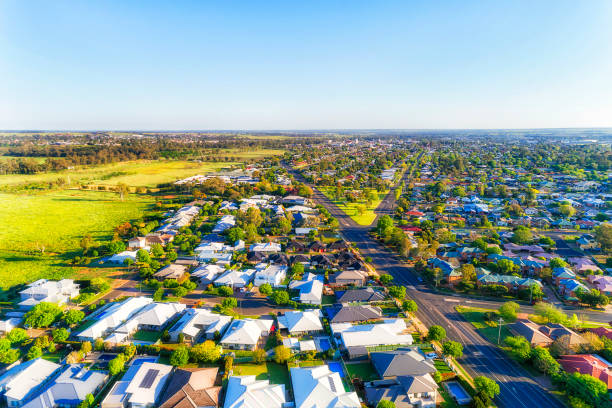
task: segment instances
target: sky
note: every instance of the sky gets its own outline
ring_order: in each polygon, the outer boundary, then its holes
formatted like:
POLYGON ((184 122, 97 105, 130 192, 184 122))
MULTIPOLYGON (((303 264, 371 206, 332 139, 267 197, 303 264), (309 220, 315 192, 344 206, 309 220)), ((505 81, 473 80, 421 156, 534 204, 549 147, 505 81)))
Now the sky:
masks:
POLYGON ((612 0, 568 1, 563 0, 351 1, 124 1, 1 0, 0 5, 0 129, 96 130, 325 129, 405 129, 599 127, 612 127, 612 0))

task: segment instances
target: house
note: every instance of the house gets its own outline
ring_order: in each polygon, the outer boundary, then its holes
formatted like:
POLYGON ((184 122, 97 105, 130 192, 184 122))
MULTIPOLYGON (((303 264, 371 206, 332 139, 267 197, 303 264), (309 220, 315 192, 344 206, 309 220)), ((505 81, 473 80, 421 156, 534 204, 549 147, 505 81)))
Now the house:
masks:
POLYGON ((326 246, 323 242, 319 241, 315 241, 310 244, 309 249, 312 252, 322 253, 326 251, 326 246))
POLYGON ((361 322, 382 319, 382 309, 376 306, 364 305, 354 306, 342 305, 340 306, 330 307, 325 310, 328 315, 330 324, 337 323, 344 323, 361 322))
POLYGON ((587 330, 596 334, 596 335, 600 337, 604 337, 604 336, 611 340, 612 340, 612 329, 604 327, 599 327, 595 328, 591 328, 587 330))
POLYGON ((303 197, 295 195, 291 195, 284 197, 281 201, 282 204, 284 204, 306 206, 312 205, 312 201, 310 199, 303 197))
POLYGON ((438 385, 429 373, 424 375, 404 376, 389 380, 373 381, 365 384, 365 394, 368 405, 376 407, 382 399, 393 402, 396 408, 411 408, 415 407, 424 408, 436 408, 436 402, 438 385))
POLYGON ((385 300, 385 295, 381 292, 374 290, 371 286, 366 288, 342 291, 336 293, 337 302, 342 304, 349 303, 364 303, 372 302, 381 301, 385 300))
POLYGON ((257 380, 255 375, 247 376, 229 376, 225 395, 224 408, 282 408, 286 406, 286 392, 284 384, 270 384, 268 380, 257 380))
POLYGON ((277 318, 279 329, 284 330, 293 335, 310 334, 323 332, 323 327, 320 319, 321 317, 321 311, 318 309, 311 309, 313 310, 297 311, 288 311, 277 318))
POLYGON ((371 362, 380 377, 385 379, 403 376, 419 376, 427 374, 434 374, 436 369, 432 361, 425 358, 417 349, 407 348, 400 348, 392 351, 372 352, 370 355, 371 362))
POLYGON ((260 338, 268 335, 272 326, 273 322, 272 320, 255 319, 246 318, 248 319, 237 319, 232 322, 219 343, 225 348, 249 350, 255 350, 260 338))
POLYGON ((218 221, 212 231, 214 233, 221 233, 235 226, 236 222, 236 220, 235 216, 231 215, 223 215, 218 221))
POLYGON ((569 373, 577 372, 582 374, 586 374, 598 379, 605 383, 609 391, 612 390, 612 367, 609 362, 606 361, 596 355, 583 354, 581 355, 568 355, 560 356, 558 361, 565 371, 569 373))
POLYGON ((131 249, 148 249, 146 239, 145 237, 135 237, 128 240, 128 248, 131 249))
POLYGON ((294 393, 295 403, 295 408, 360 408, 361 404, 357 395, 355 392, 346 392, 339 373, 331 371, 327 365, 312 367, 291 367, 290 372, 291 380, 294 393))
POLYGON ((322 303, 323 283, 323 277, 310 273, 308 273, 303 276, 302 280, 290 282, 289 289, 296 290, 299 292, 299 296, 297 297, 297 301, 306 304, 320 305, 322 303))
POLYGON ((348 324, 340 325, 336 324, 332 326, 332 330, 337 338, 339 334, 341 342, 347 350, 354 347, 369 347, 385 345, 402 345, 404 346, 413 344, 413 338, 411 334, 407 333, 407 327, 404 319, 389 319, 382 322, 383 323, 358 325, 348 324))
POLYGON ((572 297, 575 298, 577 297, 577 292, 584 291, 588 292, 590 290, 583 284, 575 279, 565 279, 560 281, 559 287, 561 294, 565 295, 568 298, 572 297))
POLYGON ((22 319, 23 318, 9 318, 5 320, 0 320, 0 335, 5 335, 9 333, 13 328, 18 327, 20 323, 21 325, 22 319))
POLYGON ((576 274, 570 269, 565 267, 556 267, 558 268, 553 268, 552 275, 552 277, 556 285, 559 286, 563 280, 567 280, 574 279, 576 278, 576 274))
POLYGON ((593 285, 596 289, 605 294, 612 297, 612 276, 591 275, 587 278, 593 285))
POLYGON ((214 286, 228 286, 234 288, 241 288, 246 286, 252 281, 254 276, 257 271, 254 269, 238 270, 230 269, 214 280, 214 286))
POLYGON ((218 370, 217 366, 208 368, 178 368, 173 372, 163 393, 159 401, 159 408, 198 408, 202 407, 215 408, 219 406, 219 398, 221 390, 221 386, 215 386, 218 370))
POLYGON ((138 366, 138 369, 131 380, 128 384, 125 390, 127 406, 130 408, 141 408, 156 407, 166 384, 169 379, 173 366, 149 362, 144 362, 138 366))
POLYGON ((230 324, 232 317, 214 313, 207 309, 190 308, 185 310, 178 321, 169 329, 169 334, 172 341, 178 341, 181 333, 183 334, 184 341, 192 343, 197 343, 201 337, 212 340, 217 332, 222 335, 230 324))
POLYGON ((71 299, 79 295, 79 285, 70 279, 64 279, 57 281, 48 280, 44 279, 40 279, 30 284, 23 290, 19 292, 20 298, 19 307, 23 309, 29 309, 41 302, 45 302, 61 304, 65 304, 71 299))
POLYGON ((127 259, 129 259, 133 262, 137 261, 136 260, 137 251, 131 251, 127 250, 113 255, 108 258, 107 261, 109 263, 121 265, 124 265, 127 259))
POLYGON ((560 324, 552 324, 552 323, 545 326, 541 326, 539 329, 540 331, 552 339, 555 340, 563 336, 568 336, 569 342, 568 346, 574 346, 586 343, 588 342, 585 339, 577 333, 570 329, 560 324))
POLYGON ((75 336, 81 341, 95 341, 98 337, 103 337, 109 332, 117 327, 136 313, 146 305, 152 303, 152 299, 145 297, 130 297, 123 301, 110 304, 105 308, 94 314, 91 318, 96 320, 96 322, 75 336))
POLYGON ((173 263, 162 268, 156 272, 153 276, 156 279, 162 281, 168 279, 174 279, 178 281, 181 281, 185 275, 188 269, 187 265, 176 264, 178 263, 173 263))
POLYGON ((23 406, 27 408, 52 408, 58 406, 64 408, 75 408, 90 394, 95 395, 104 385, 108 377, 108 372, 97 370, 90 370, 82 364, 70 364, 62 367, 59 376, 46 385, 43 391, 24 405, 23 406))
POLYGON ((257 243, 253 244, 249 247, 249 251, 252 252, 262 252, 266 253, 281 252, 281 245, 278 243, 270 242, 266 242, 268 243, 257 243))
POLYGON ((344 270, 346 271, 341 271, 329 276, 329 282, 330 286, 338 287, 347 286, 364 286, 368 276, 366 272, 358 270, 344 270))
POLYGON ((287 274, 288 268, 287 266, 274 264, 268 266, 264 269, 256 272, 254 276, 254 286, 258 287, 266 283, 274 287, 280 286, 285 279, 287 274))
POLYGON ((8 407, 21 407, 32 397, 38 394, 50 381, 55 373, 59 371, 61 366, 55 363, 39 358, 37 358, 23 363, 12 366, 0 376, 0 396, 4 401, 8 407))
POLYGON ((208 264, 199 266, 191 272, 190 277, 195 279, 204 285, 210 284, 221 274, 227 270, 223 267, 216 264, 208 264))
POLYGON ((540 326, 526 319, 518 319, 515 323, 508 325, 509 329, 514 335, 521 336, 527 339, 531 345, 535 347, 540 346, 546 347, 552 344, 553 340, 547 335, 539 330, 540 326))
POLYGON ((142 330, 162 332, 166 325, 186 308, 186 304, 174 303, 157 302, 145 305, 139 310, 133 314, 123 323, 114 329, 113 332, 104 340, 112 344, 118 344, 125 343, 137 331, 142 330))

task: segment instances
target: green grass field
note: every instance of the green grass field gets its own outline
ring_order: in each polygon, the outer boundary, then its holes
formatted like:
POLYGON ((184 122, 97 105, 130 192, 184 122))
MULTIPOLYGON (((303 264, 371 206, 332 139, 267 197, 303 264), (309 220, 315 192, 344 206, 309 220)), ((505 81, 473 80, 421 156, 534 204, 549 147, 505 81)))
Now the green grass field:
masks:
POLYGON ((336 200, 334 193, 334 187, 316 187, 337 206, 348 215, 357 223, 360 225, 371 225, 374 221, 376 217, 374 211, 387 194, 388 190, 381 193, 377 193, 378 199, 374 201, 371 206, 368 206, 365 200, 352 203, 350 202, 336 200), (361 204, 366 205, 366 210, 363 214, 359 214, 356 207, 361 204))
MULTIPOLYGON (((469 307, 459 306, 455 309, 464 316, 463 317, 473 325, 477 331, 492 343, 497 344, 499 330, 497 322, 490 322, 485 319, 485 313, 493 310, 469 307)), ((512 336, 512 334, 509 330, 506 325, 502 325, 500 344, 503 344, 503 340, 508 336, 512 336)))
POLYGON ((263 364, 236 364, 233 369, 234 375, 255 375, 257 380, 268 380, 272 384, 285 384, 286 387, 290 387, 290 382, 289 373, 286 365, 282 365, 272 362, 268 362, 263 364))
POLYGON ((350 378, 359 378, 365 382, 380 379, 374 368, 370 362, 363 362, 365 363, 346 364, 346 369, 347 373, 350 378))
POLYGON ((272 149, 263 149, 247 151, 240 151, 232 149, 222 149, 215 152, 215 156, 223 157, 228 156, 237 158, 236 162, 201 162, 182 160, 139 160, 95 166, 79 166, 74 169, 29 175, 12 174, 8 175, 0 175, 0 186, 7 186, 28 183, 45 183, 62 178, 71 185, 91 184, 98 185, 115 185, 122 183, 136 187, 154 187, 160 184, 173 182, 179 179, 199 174, 203 174, 241 165, 241 160, 257 159, 265 157, 283 154, 284 150, 272 149))
POLYGON ((79 242, 84 235, 91 234, 94 240, 100 241, 110 238, 114 227, 123 222, 139 218, 144 210, 154 202, 151 197, 131 194, 124 201, 120 201, 116 193, 72 190, 64 190, 30 195, 0 193, 0 223, 4 226, 0 231, 0 288, 5 289, 17 284, 33 281, 40 278, 58 278, 72 276, 83 278, 91 277, 106 273, 108 269, 98 268, 88 268, 67 266, 66 262, 79 248, 79 242))

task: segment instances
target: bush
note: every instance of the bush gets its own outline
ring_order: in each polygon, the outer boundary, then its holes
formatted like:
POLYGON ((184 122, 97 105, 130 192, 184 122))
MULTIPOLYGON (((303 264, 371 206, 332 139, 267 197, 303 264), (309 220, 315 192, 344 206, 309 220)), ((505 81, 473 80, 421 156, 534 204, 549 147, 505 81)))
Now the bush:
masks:
POLYGON ((69 332, 64 328, 53 329, 52 335, 55 342, 62 342, 67 340, 69 336, 69 332))
POLYGON ((172 352, 170 359, 170 364, 174 366, 181 366, 187 364, 189 359, 189 350, 185 347, 184 346, 178 348, 172 352))
POLYGON ((270 295, 272 292, 272 287, 270 284, 266 283, 265 283, 259 286, 259 292, 264 295, 270 295))
POLYGON ((77 324, 81 322, 85 316, 84 312, 80 310, 76 309, 70 309, 64 313, 63 319, 66 324, 70 326, 77 324))
POLYGON ((45 302, 41 302, 36 305, 25 315, 24 324, 29 327, 38 328, 49 327, 62 315, 62 311, 60 307, 53 303, 45 302))
POLYGON ((228 297, 233 295, 233 289, 227 286, 222 286, 217 288, 217 293, 219 296, 228 297))

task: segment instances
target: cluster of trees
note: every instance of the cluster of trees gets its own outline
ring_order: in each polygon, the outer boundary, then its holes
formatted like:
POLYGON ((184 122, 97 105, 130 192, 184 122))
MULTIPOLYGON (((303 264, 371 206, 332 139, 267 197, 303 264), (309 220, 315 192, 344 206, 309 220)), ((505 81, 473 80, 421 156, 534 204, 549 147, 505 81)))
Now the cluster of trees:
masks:
POLYGON ((206 364, 215 363, 220 359, 222 350, 220 346, 216 345, 212 340, 207 340, 202 343, 199 343, 190 347, 183 345, 173 351, 170 357, 170 364, 174 366, 181 366, 187 364, 189 361, 200 364, 206 364))

